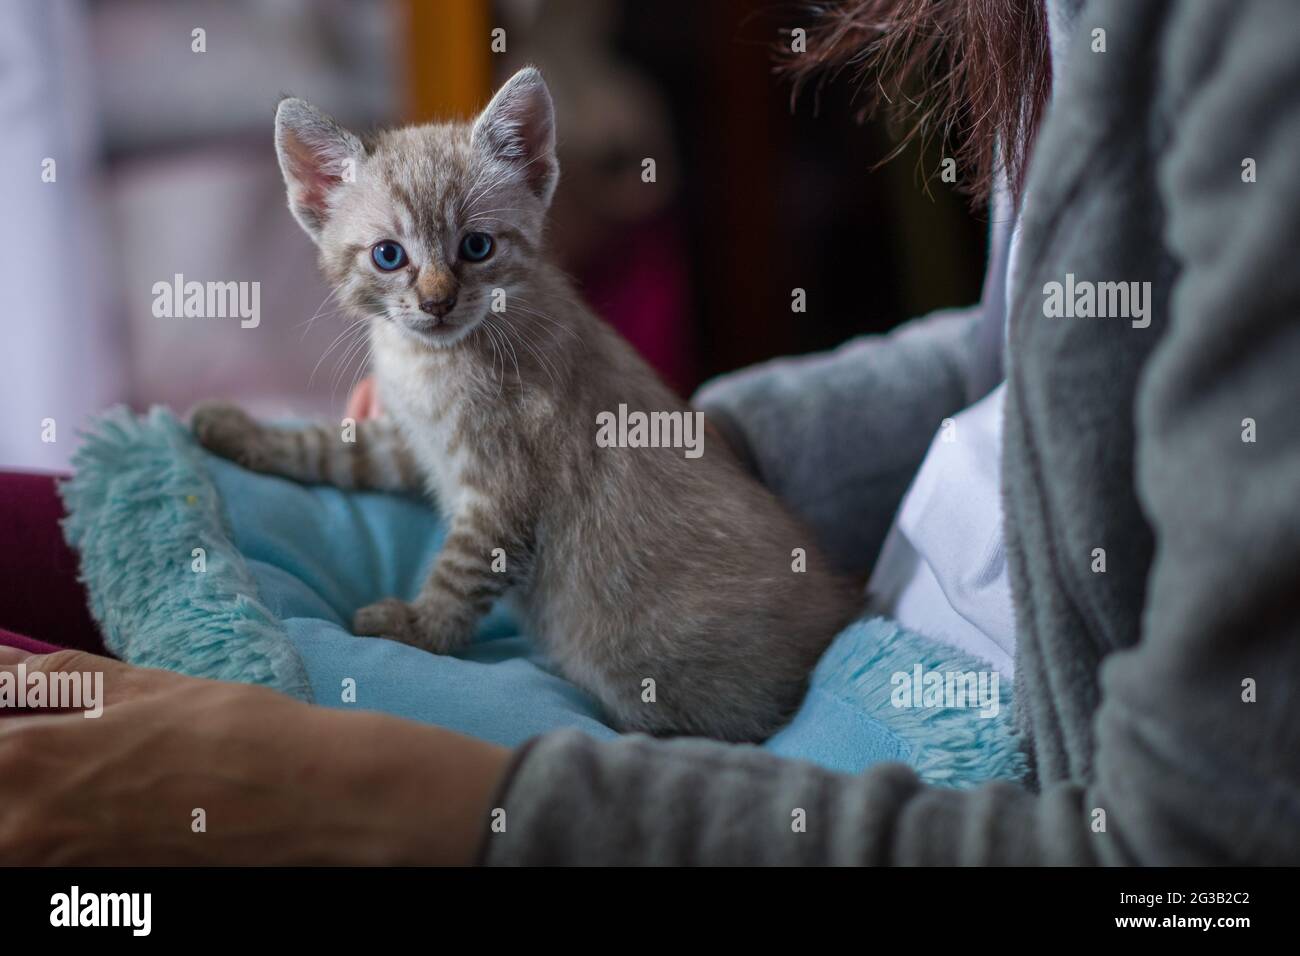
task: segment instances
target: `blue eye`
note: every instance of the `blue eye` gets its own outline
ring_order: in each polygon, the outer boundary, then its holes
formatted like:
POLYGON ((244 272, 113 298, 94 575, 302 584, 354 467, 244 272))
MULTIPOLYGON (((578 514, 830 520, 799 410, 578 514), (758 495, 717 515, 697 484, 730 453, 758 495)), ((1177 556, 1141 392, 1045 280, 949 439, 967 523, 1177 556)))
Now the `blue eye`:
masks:
POLYGON ((492 254, 494 247, 492 237, 487 234, 479 232, 473 232, 466 235, 462 240, 459 251, 461 258, 471 262, 481 262, 485 260, 492 254))
POLYGON ((372 249, 372 258, 376 266, 383 271, 394 271, 407 264, 408 259, 404 248, 399 244, 390 240, 378 242, 372 249))

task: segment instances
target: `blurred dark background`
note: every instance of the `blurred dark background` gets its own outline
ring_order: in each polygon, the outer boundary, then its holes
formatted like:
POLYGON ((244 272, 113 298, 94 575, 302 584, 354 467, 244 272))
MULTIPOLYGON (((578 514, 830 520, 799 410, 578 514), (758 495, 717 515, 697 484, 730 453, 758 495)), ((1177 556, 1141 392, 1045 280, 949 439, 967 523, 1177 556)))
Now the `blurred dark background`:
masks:
POLYGON ((913 149, 875 170, 896 142, 882 122, 855 123, 854 84, 845 78, 792 104, 789 84, 773 75, 777 45, 809 16, 799 4, 706 0, 8 0, 0 6, 0 187, 5 210, 0 282, 17 293, 1 358, 0 466, 64 467, 72 442, 36 442, 40 421, 55 416, 67 435, 89 414, 115 402, 185 408, 202 397, 234 397, 262 414, 340 414, 348 389, 364 371, 364 354, 331 346, 343 326, 337 315, 312 321, 328 291, 316 273, 313 248, 286 211, 271 138, 273 107, 282 93, 302 95, 355 128, 475 113, 500 81, 525 62, 540 65, 556 98, 562 177, 551 220, 553 249, 589 299, 684 395, 709 376, 774 356, 823 349, 940 307, 978 300, 987 224, 937 174, 941 148, 913 149), (237 321, 159 319, 151 311, 153 284, 177 273, 202 281, 258 281, 261 288, 261 325, 243 330, 237 321), (58 161, 57 182, 42 181, 42 162, 58 161), (791 309, 795 288, 805 290, 806 312, 791 309), (655 160, 655 182, 641 178, 647 158, 655 160), (493 51, 494 30, 504 30, 504 51, 493 51))
POLYGON ((681 385, 773 356, 827 348, 859 333, 884 331, 907 318, 936 308, 976 301, 984 265, 985 225, 972 215, 965 199, 927 173, 938 169, 942 156, 934 143, 926 155, 914 148, 878 170, 872 170, 895 146, 883 123, 857 124, 852 81, 828 84, 816 98, 807 90, 792 107, 790 83, 774 76, 777 48, 790 28, 808 19, 798 3, 771 4, 740 0, 671 0, 653 3, 616 2, 610 48, 626 65, 643 73, 662 99, 681 165, 672 209, 688 262, 688 307, 695 349, 681 385), (807 312, 791 312, 792 289, 805 289, 807 312))

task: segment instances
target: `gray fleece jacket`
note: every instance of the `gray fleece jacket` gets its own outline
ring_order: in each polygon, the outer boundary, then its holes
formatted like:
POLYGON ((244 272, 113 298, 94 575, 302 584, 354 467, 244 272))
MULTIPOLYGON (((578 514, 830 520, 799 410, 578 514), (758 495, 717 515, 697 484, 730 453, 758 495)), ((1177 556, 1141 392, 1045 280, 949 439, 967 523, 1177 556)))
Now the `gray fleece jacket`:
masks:
MULTIPOLYGON (((573 731, 542 736, 519 754, 496 802, 506 810, 507 830, 487 836, 484 859, 493 864, 1071 864, 1300 863, 1300 434, 1300 4, 1290 0, 1093 0, 1082 8, 1032 160, 1009 312, 1003 500, 1017 622, 1017 716, 1036 773, 1028 788, 999 782, 966 793, 924 786, 905 765, 879 765, 854 778, 778 758, 756 748, 632 737, 599 743, 573 731), (1044 288, 1069 283, 1149 282, 1149 321, 1046 315, 1044 288), (792 809, 806 810, 806 832, 792 832, 792 809), (1097 548, 1105 550, 1105 572, 1093 571, 1097 548)), ((869 566, 938 424, 988 388, 976 383, 982 312, 933 316, 822 356, 774 362, 730 377, 703 393, 699 402, 747 444, 757 471, 814 528, 845 565, 869 566)))

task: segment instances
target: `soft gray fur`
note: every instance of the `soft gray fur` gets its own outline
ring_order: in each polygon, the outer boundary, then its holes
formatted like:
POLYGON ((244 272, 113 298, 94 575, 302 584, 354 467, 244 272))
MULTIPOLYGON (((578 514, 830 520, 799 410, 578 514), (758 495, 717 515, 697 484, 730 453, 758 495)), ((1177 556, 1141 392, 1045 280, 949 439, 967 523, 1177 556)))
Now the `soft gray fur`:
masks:
POLYGON ((195 412, 195 432, 207 447, 259 470, 350 487, 427 490, 450 518, 449 536, 425 587, 411 604, 393 597, 358 610, 355 632, 390 637, 442 654, 462 648, 493 601, 509 591, 528 627, 564 674, 596 695, 621 729, 705 735, 727 740, 761 740, 791 716, 817 657, 858 606, 856 590, 832 573, 808 534, 718 441, 706 442, 703 457, 688 459, 681 448, 609 448, 596 445, 597 414, 619 409, 689 413, 688 406, 668 389, 622 339, 588 310, 544 251, 543 221, 558 178, 551 99, 538 71, 525 68, 505 85, 477 121, 397 129, 365 144, 298 99, 281 102, 276 119, 277 146, 293 213, 319 246, 323 269, 349 311, 369 318, 374 371, 387 418, 362 423, 352 444, 330 425, 302 431, 264 427, 229 405, 205 405, 195 412), (410 255, 410 266, 385 274, 370 261, 371 248, 383 239, 399 241, 410 255), (492 234, 497 251, 481 264, 458 258, 459 240, 471 230, 492 234), (455 303, 444 316, 419 310, 431 298, 455 303), (504 290, 505 312, 492 312, 493 290, 504 290), (806 551, 807 571, 795 572, 794 549, 806 551), (504 550, 506 571, 493 570, 493 549, 504 550), (654 702, 646 701, 646 680, 654 680, 654 702))

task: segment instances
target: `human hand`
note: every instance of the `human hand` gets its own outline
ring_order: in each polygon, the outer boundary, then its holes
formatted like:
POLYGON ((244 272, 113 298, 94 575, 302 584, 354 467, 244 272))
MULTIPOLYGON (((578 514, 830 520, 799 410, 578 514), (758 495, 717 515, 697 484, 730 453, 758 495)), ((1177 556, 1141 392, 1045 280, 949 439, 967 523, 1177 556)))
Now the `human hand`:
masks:
POLYGON ((366 376, 354 388, 348 398, 345 415, 357 421, 380 416, 382 413, 378 393, 373 376, 366 376))
POLYGON ((193 678, 73 651, 28 657, 0 648, 0 671, 16 676, 20 661, 29 673, 102 672, 105 703, 101 717, 89 720, 80 713, 0 712, 0 814, 0 859, 13 864, 460 864, 472 862, 488 825, 490 798, 504 772, 509 750, 439 729, 369 712, 348 712, 311 706, 264 688, 193 678))

